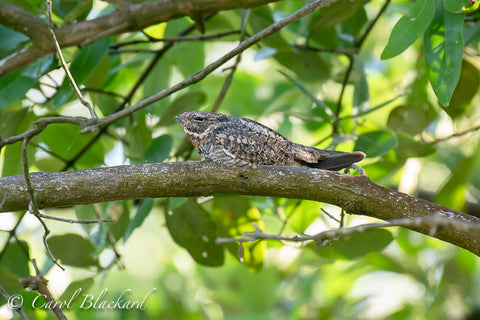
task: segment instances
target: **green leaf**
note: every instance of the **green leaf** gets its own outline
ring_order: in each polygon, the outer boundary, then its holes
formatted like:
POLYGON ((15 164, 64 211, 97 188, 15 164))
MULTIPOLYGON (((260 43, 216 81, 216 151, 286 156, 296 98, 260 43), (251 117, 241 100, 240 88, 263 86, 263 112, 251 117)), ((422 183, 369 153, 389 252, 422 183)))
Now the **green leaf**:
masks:
MULTIPOLYGON (((254 231, 253 224, 256 224, 259 229, 264 229, 260 213, 257 208, 252 208, 248 198, 235 196, 218 196, 214 198, 212 206, 212 216, 217 227, 217 234, 221 237, 242 237, 244 232, 250 231, 254 231)), ((244 243, 242 257, 243 263, 251 272, 259 272, 263 266, 263 262, 266 251, 266 241, 261 242, 244 243)), ((239 253, 239 246, 236 242, 231 244, 225 245, 233 256, 238 257, 239 253)))
POLYGON ((0 54, 3 50, 8 51, 14 50, 17 46, 30 40, 28 37, 21 33, 4 26, 0 26, 0 49, 1 47, 0 54))
POLYGON ((95 250, 95 248, 91 242, 77 234, 69 233, 70 234, 56 235, 48 238, 48 244, 54 256, 61 261, 59 263, 83 268, 93 266, 98 266, 98 261, 91 256, 95 250))
POLYGON ((388 42, 381 55, 381 59, 386 60, 394 57, 400 54, 416 41, 425 31, 430 24, 435 14, 435 0, 427 0, 423 1, 409 2, 406 5, 409 13, 402 17, 395 25, 390 35, 388 42))
POLYGON ((29 256, 26 255, 24 250, 26 250, 27 254, 30 254, 30 251, 28 243, 24 241, 19 242, 14 240, 16 238, 12 238, 7 246, 5 246, 2 253, 2 257, 1 264, 3 268, 10 271, 18 277, 29 277, 29 256))
MULTIPOLYGON (((85 205, 77 205, 74 207, 75 211, 75 215, 78 220, 98 219, 97 218, 97 217, 95 209, 93 205, 92 204, 89 204, 85 205)), ((95 225, 91 224, 81 224, 82 228, 88 232, 89 233, 92 229, 96 227, 95 225)))
POLYGON ((140 163, 144 162, 145 154, 152 142, 152 130, 146 124, 146 118, 145 114, 140 114, 134 126, 130 127, 127 135, 128 145, 126 149, 126 152, 131 161, 135 163, 140 163))
POLYGON ((326 122, 331 123, 333 118, 335 118, 334 114, 327 104, 317 98, 315 94, 312 93, 302 82, 291 76, 287 73, 279 70, 279 72, 298 87, 300 91, 308 97, 318 107, 314 109, 318 112, 319 116, 326 122))
POLYGON ((36 84, 37 80, 31 77, 22 75, 22 70, 18 70, 0 78, 0 110, 4 109, 13 103, 23 98, 27 92, 29 90, 36 84))
POLYGON ((359 136, 355 144, 354 150, 363 151, 367 156, 371 158, 380 156, 386 153, 392 149, 397 145, 397 140, 394 134, 388 131, 379 131, 373 131, 362 134, 359 136))
MULTIPOLYGON (((469 9, 467 9, 467 11, 472 10, 474 6, 475 8, 475 2, 472 6, 473 1, 467 0, 458 0, 454 1, 448 0, 443 0, 443 5, 445 9, 452 13, 459 13, 466 12, 462 10, 465 7, 469 7, 469 9)), ((476 6, 478 7, 478 3, 476 6)))
POLYGON ((362 8, 364 4, 363 0, 354 0, 350 1, 338 1, 325 7, 318 11, 318 13, 314 14, 310 21, 309 28, 310 33, 313 34, 324 30, 332 27, 348 19, 354 15, 358 10, 362 8))
POLYGON ((397 134, 398 146, 396 147, 396 151, 400 158, 419 157, 425 157, 435 152, 436 150, 434 146, 430 144, 424 142, 420 139, 416 140, 409 134, 401 132, 397 134))
POLYGON ((454 91, 448 107, 443 107, 444 111, 452 118, 456 118, 462 115, 467 111, 469 107, 474 108, 472 101, 473 97, 477 94, 480 83, 480 73, 478 69, 472 64, 466 60, 463 60, 460 76, 458 83, 454 91))
POLYGON ((388 230, 382 229, 362 233, 358 233, 345 237, 343 237, 338 240, 334 240, 330 243, 322 246, 317 249, 318 254, 324 257, 337 260, 340 259, 357 259, 371 252, 380 252, 393 241, 393 236, 388 230))
POLYGON ((151 144, 149 148, 145 154, 145 159, 149 162, 161 162, 168 158, 170 151, 172 147, 173 141, 172 137, 169 135, 163 135, 159 137, 154 139, 153 139, 151 144))
POLYGON ((177 243, 188 251, 195 261, 203 265, 210 266, 221 266, 224 262, 224 252, 222 247, 215 244, 216 234, 216 228, 212 219, 206 211, 192 199, 188 199, 184 204, 173 209, 165 212, 165 217, 168 229, 173 239, 177 243))
POLYGON ((161 116, 161 118, 157 126, 167 126, 171 125, 175 123, 174 116, 178 115, 186 111, 196 110, 202 105, 203 105, 206 99, 206 95, 200 91, 191 91, 193 92, 188 92, 176 98, 165 111, 161 116))
POLYGON ((354 66, 353 83, 354 87, 353 104, 354 109, 358 112, 366 111, 369 107, 370 96, 369 95, 369 89, 367 79, 364 68, 363 62, 355 56, 354 61, 354 66))
POLYGON ((181 73, 185 78, 190 76, 204 67, 205 58, 204 47, 202 41, 184 41, 178 43, 170 49, 167 57, 171 64, 176 66, 181 73))
POLYGON ((125 234, 130 224, 130 211, 132 200, 125 200, 120 203, 116 203, 108 210, 110 218, 114 219, 116 221, 112 224, 111 224, 109 229, 114 239, 117 240, 121 239, 125 234))
POLYGON ((125 243, 134 230, 140 226, 151 211, 153 207, 154 199, 152 198, 145 198, 147 199, 142 199, 133 219, 130 222, 123 238, 125 243))
MULTIPOLYGON (((47 126, 43 132, 33 140, 37 143, 44 143, 50 151, 65 159, 69 159, 76 155, 89 143, 95 134, 80 135, 78 126, 67 124, 55 124, 55 125, 47 126)), ((107 151, 101 143, 97 142, 90 147, 76 162, 76 168, 90 168, 104 163, 105 152, 107 151)))
POLYGON ((427 126, 431 120, 429 111, 419 106, 401 105, 392 110, 389 115, 387 123, 388 128, 394 131, 399 132, 403 132, 413 136, 422 132, 427 126))
POLYGON ((464 14, 455 14, 443 9, 442 5, 439 5, 432 23, 425 33, 424 40, 424 46, 425 56, 429 70, 429 75, 431 84, 440 104, 448 106, 450 100, 456 87, 460 76, 463 52, 463 30, 464 14))
POLYGON ((462 210, 466 200, 468 186, 475 168, 474 165, 480 157, 480 152, 478 148, 475 154, 471 156, 462 158, 452 170, 452 174, 435 198, 435 202, 448 207, 458 210, 462 210))
POLYGON ((296 232, 300 234, 306 231, 309 226, 321 215, 323 214, 321 210, 322 204, 318 202, 312 201, 303 200, 299 203, 300 200, 294 199, 288 199, 285 206, 285 213, 288 220, 288 226, 292 228, 296 232))

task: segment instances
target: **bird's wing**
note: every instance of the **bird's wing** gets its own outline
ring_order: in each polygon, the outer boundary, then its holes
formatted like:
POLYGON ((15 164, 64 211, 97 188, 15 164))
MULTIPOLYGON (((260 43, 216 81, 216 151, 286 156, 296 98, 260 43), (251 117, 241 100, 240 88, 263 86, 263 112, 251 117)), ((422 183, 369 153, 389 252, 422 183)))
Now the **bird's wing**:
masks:
POLYGON ((292 143, 287 139, 275 131, 259 123, 249 119, 237 118, 233 121, 219 123, 214 130, 215 142, 216 148, 223 148, 230 154, 241 160, 257 165, 263 164, 280 165, 289 164, 293 163, 293 156, 292 143))

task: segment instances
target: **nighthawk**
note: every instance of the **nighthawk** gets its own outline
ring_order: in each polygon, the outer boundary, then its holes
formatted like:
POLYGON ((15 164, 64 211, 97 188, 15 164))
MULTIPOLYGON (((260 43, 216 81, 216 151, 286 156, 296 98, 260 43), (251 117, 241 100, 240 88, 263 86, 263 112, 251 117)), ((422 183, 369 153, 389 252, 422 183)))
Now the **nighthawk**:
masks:
POLYGON ((365 154, 359 151, 351 153, 329 150, 324 150, 306 146, 292 142, 277 132, 262 124, 250 119, 230 116, 218 113, 195 111, 189 111, 175 117, 189 138, 202 159, 226 165, 239 166, 274 165, 301 166, 338 171, 344 168, 354 167, 362 174, 364 170, 353 163, 360 161, 365 158, 365 154))

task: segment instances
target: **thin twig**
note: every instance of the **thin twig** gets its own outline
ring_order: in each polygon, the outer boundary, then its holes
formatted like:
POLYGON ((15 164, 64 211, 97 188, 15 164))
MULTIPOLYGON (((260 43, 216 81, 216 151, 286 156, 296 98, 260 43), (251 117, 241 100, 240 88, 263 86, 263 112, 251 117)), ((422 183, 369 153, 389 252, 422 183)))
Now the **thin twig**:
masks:
POLYGON ((4 289, 4 288, 0 283, 0 294, 4 297, 8 304, 8 307, 15 310, 22 318, 27 320, 29 319, 25 312, 23 311, 21 302, 23 300, 19 300, 17 305, 17 302, 14 297, 10 296, 8 292, 4 289))
POLYGON ((336 218, 331 214, 323 208, 321 208, 321 211, 326 215, 332 220, 340 224, 340 220, 339 220, 336 218))
POLYGON ((97 224, 108 223, 112 223, 116 221, 113 219, 86 219, 82 220, 72 219, 63 218, 52 216, 41 214, 40 215, 41 219, 42 218, 69 223, 76 224, 93 224, 93 223, 97 224))
POLYGON ((120 43, 111 46, 112 49, 117 49, 121 47, 126 46, 156 42, 169 42, 192 41, 199 41, 218 38, 230 35, 237 34, 241 32, 240 30, 232 30, 234 31, 229 31, 221 33, 214 34, 208 35, 190 36, 186 36, 166 37, 158 39, 150 37, 148 40, 137 40, 128 42, 120 43))
POLYGON ((452 134, 445 137, 439 138, 437 138, 431 141, 426 141, 426 139, 423 139, 426 143, 431 144, 435 144, 449 140, 453 138, 460 137, 467 134, 471 133, 475 131, 480 130, 480 124, 477 125, 472 127, 468 129, 462 131, 456 132, 452 134))
POLYGON ((293 44, 293 47, 298 50, 308 51, 321 52, 331 53, 345 55, 349 55, 358 53, 359 49, 355 47, 349 48, 324 48, 314 47, 308 44, 306 45, 301 45, 293 44))
POLYGON ((20 134, 6 138, 0 141, 0 150, 4 146, 10 144, 20 141, 25 140, 28 136, 30 140, 33 136, 37 135, 44 130, 47 125, 57 123, 66 123, 75 124, 83 127, 95 120, 79 117, 73 117, 59 116, 55 117, 42 118, 32 123, 37 126, 36 127, 28 130, 20 134))
POLYGON ((92 119, 96 119, 97 118, 93 109, 89 102, 84 99, 82 94, 75 81, 65 61, 59 44, 52 26, 52 0, 47 0, 48 12, 48 28, 51 34, 55 47, 63 68, 69 81, 77 96, 79 100, 89 111, 92 119))
POLYGON ((264 29, 246 40, 229 52, 199 71, 175 85, 145 99, 127 108, 98 120, 94 125, 87 126, 79 132, 83 133, 93 132, 122 118, 174 93, 188 86, 196 83, 202 80, 208 75, 235 56, 267 37, 277 32, 286 26, 322 7, 335 1, 336 0, 316 0, 306 5, 302 8, 285 18, 280 20, 264 29))
POLYGON ((35 191, 31 183, 28 162, 27 154, 27 150, 29 142, 32 136, 26 136, 23 141, 22 148, 22 161, 23 165, 25 182, 27 186, 27 191, 30 197, 30 201, 29 210, 39 221, 43 227, 44 230, 43 241, 47 253, 51 259, 57 266, 63 270, 65 270, 58 262, 51 251, 46 240, 50 232, 48 228, 42 218, 36 203, 35 191))
POLYGON ((298 235, 288 236, 265 234, 254 225, 254 232, 244 232, 244 237, 238 238, 231 238, 217 237, 216 244, 251 242, 259 240, 274 240, 294 242, 306 242, 315 241, 319 243, 326 240, 349 236, 354 234, 366 232, 388 227, 406 227, 406 228, 422 226, 427 221, 435 226, 432 227, 430 235, 434 236, 438 226, 450 226, 463 231, 480 230, 480 226, 474 224, 452 219, 446 218, 439 215, 431 216, 395 219, 384 222, 373 223, 360 225, 348 228, 342 228, 324 231, 314 235, 298 235))

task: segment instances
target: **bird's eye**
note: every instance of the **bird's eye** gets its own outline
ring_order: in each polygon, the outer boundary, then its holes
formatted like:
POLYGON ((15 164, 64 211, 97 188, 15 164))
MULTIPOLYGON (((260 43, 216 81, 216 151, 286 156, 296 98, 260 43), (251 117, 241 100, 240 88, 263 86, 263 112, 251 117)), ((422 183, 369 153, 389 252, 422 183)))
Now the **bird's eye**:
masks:
POLYGON ((197 116, 192 119, 197 122, 201 122, 205 119, 202 117, 197 116))

